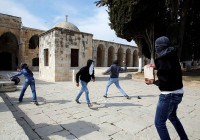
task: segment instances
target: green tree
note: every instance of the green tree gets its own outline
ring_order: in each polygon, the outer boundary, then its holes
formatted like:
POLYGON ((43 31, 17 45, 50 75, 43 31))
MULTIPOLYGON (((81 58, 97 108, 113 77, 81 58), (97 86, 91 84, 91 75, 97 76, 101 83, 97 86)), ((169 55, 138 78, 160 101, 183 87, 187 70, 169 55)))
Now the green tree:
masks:
POLYGON ((107 6, 110 21, 110 25, 111 29, 114 29, 117 36, 125 39, 128 41, 135 40, 135 41, 139 48, 139 50, 143 52, 142 54, 149 58, 149 51, 151 55, 151 61, 154 55, 154 44, 155 38, 159 37, 164 35, 169 37, 172 43, 179 52, 179 57, 183 60, 199 59, 199 45, 200 30, 199 26, 200 20, 200 8, 199 10, 200 0, 100 0, 96 2, 97 6, 107 6))
MULTIPOLYGON (((156 0, 105 0, 101 0, 96 2, 97 6, 107 6, 108 8, 108 12, 110 21, 110 25, 111 29, 114 29, 117 36, 125 39, 128 41, 135 40, 138 46, 140 51, 142 50, 143 50, 144 54, 150 54, 147 52, 149 51, 151 55, 151 60, 153 60, 154 54, 154 28, 154 24, 156 19, 159 15, 159 12, 160 8, 164 6, 164 1, 156 0), (142 49, 142 47, 144 48, 144 44, 149 47, 148 48, 148 49, 142 49)), ((139 55, 143 54, 141 52, 140 52, 139 55)), ((146 55, 146 58, 150 56, 146 55)))
POLYGON ((182 15, 182 16, 184 20, 184 23, 182 23, 181 29, 184 29, 184 34, 182 35, 181 42, 182 48, 181 59, 184 61, 191 60, 191 59, 195 60, 199 60, 200 58, 200 43, 199 39, 200 35, 200 26, 199 28, 200 22, 200 11, 199 7, 200 5, 200 1, 196 0, 188 0, 184 3, 187 8, 183 10, 182 15))

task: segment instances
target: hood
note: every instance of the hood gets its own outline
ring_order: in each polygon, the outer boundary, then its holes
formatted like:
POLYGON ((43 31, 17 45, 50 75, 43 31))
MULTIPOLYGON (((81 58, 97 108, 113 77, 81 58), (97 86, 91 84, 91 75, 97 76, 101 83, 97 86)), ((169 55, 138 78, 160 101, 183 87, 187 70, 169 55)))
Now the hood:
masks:
POLYGON ((155 42, 155 50, 157 54, 158 58, 159 57, 163 56, 173 51, 174 49, 175 48, 171 46, 171 43, 169 39, 167 38, 169 37, 163 36, 158 38, 157 38, 155 42))
POLYGON ((20 66, 21 71, 23 69, 27 69, 28 67, 29 66, 25 63, 21 63, 20 66))
POLYGON ((118 65, 118 60, 116 60, 112 63, 118 65))
POLYGON ((87 67, 90 67, 90 65, 93 64, 91 63, 95 61, 89 59, 87 62, 87 67))

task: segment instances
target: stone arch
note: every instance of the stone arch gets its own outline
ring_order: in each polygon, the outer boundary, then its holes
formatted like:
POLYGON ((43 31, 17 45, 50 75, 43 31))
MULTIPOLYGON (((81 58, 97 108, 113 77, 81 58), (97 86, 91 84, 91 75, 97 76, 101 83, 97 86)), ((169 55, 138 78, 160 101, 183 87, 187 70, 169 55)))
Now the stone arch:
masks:
POLYGON ((129 68, 131 65, 131 50, 128 48, 126 51, 126 64, 129 68))
POLYGON ((39 36, 38 35, 34 35, 30 38, 29 43, 29 49, 34 49, 38 46, 39 48, 39 36))
POLYGON ((19 47, 17 38, 14 34, 10 32, 5 32, 7 33, 3 33, 0 37, 0 70, 15 70, 17 68, 18 64, 19 51, 19 47))
POLYGON ((123 48, 120 47, 118 50, 117 57, 119 66, 123 66, 123 48))
POLYGON ((105 50, 103 45, 101 44, 100 44, 97 49, 97 67, 103 67, 104 66, 105 54, 105 50))
POLYGON ((133 53, 133 67, 138 67, 138 52, 135 50, 133 53))
POLYGON ((108 53, 108 64, 107 62, 108 66, 107 64, 108 67, 112 65, 114 61, 114 57, 115 51, 113 46, 111 46, 110 48, 109 46, 108 53))

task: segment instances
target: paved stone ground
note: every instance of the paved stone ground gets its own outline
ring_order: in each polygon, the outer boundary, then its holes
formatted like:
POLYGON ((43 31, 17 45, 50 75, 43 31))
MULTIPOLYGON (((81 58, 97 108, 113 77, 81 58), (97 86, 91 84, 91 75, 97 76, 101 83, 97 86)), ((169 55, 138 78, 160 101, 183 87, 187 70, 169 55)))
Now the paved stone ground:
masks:
MULTIPOLYGON (((159 140, 159 138, 154 125, 154 119, 159 93, 157 86, 147 86, 144 82, 130 79, 120 78, 120 85, 131 98, 130 100, 125 99, 113 84, 109 89, 107 99, 103 98, 105 88, 108 78, 108 76, 97 75, 96 82, 90 82, 88 86, 90 94, 90 99, 94 104, 91 110, 88 108, 85 100, 85 95, 83 94, 80 99, 81 104, 76 104, 74 100, 80 89, 80 87, 76 87, 74 82, 58 82, 56 83, 46 82, 38 80, 38 73, 35 71, 36 85, 36 90, 40 106, 35 105, 31 102, 32 98, 32 94, 30 88, 30 86, 25 93, 24 99, 22 103, 18 103, 18 99, 23 82, 24 77, 20 77, 21 81, 18 86, 18 90, 14 92, 0 93, 1 96, 16 119, 18 123, 23 129, 30 140, 60 140, 64 139, 73 140, 133 140, 159 140), (137 96, 141 96, 143 99, 137 99, 137 96)), ((200 140, 200 131, 199 127, 200 123, 200 87, 196 84, 187 84, 184 87, 185 92, 182 103, 179 106, 178 115, 188 135, 190 140, 200 140)), ((168 120, 167 125, 172 140, 178 140, 179 138, 171 123, 168 120)), ((1 108, 0 113, 5 113, 1 108)), ((4 126, 0 125, 0 131, 4 126)), ((123 73, 119 75, 123 77, 123 73)), ((15 136, 19 135, 17 132, 15 136)), ((13 129, 19 129, 14 127, 13 129)), ((9 124, 10 121, 6 122, 9 124)))

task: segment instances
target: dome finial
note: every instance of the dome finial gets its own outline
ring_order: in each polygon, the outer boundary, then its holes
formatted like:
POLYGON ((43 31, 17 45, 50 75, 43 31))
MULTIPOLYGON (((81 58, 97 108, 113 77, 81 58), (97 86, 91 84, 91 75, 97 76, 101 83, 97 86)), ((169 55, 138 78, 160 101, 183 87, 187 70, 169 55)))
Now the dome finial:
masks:
POLYGON ((66 15, 66 23, 68 20, 68 15, 66 15))

